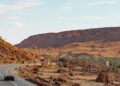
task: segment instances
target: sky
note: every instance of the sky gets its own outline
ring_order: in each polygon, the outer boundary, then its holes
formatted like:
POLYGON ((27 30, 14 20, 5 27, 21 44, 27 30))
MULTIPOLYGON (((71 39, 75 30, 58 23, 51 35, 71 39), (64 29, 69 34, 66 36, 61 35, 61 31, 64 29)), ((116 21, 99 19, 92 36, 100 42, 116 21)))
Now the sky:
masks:
POLYGON ((103 27, 108 27, 112 26, 113 27, 120 26, 120 0, 0 0, 0 36, 2 36, 4 40, 5 40, 11 43, 11 44, 15 44, 19 43, 24 39, 32 35, 44 33, 53 32, 57 32, 71 30, 85 29, 103 27))

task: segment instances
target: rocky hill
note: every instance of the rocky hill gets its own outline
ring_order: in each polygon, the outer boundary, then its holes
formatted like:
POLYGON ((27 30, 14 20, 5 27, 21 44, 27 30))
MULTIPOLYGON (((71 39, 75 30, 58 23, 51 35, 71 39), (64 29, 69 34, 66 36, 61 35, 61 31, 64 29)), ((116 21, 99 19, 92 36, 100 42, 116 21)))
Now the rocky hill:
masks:
POLYGON ((43 48, 54 47, 54 48, 63 46, 69 44, 78 42, 82 42, 97 41, 102 41, 106 42, 110 41, 111 42, 116 41, 120 41, 120 27, 108 27, 104 28, 98 28, 94 29, 80 30, 68 31, 57 33, 52 33, 40 34, 31 36, 28 38, 24 40, 19 44, 15 45, 18 47, 27 48, 37 47, 38 48, 43 48))
POLYGON ((24 50, 29 51, 30 51, 37 54, 37 55, 42 56, 51 57, 52 59, 56 59, 56 57, 69 57, 67 56, 77 57, 81 56, 82 57, 120 57, 120 27, 109 27, 105 28, 99 28, 95 29, 81 30, 69 31, 57 33, 49 33, 36 35, 32 36, 27 39, 23 40, 20 44, 16 45, 18 47, 27 48, 24 50))
POLYGON ((19 63, 32 62, 33 58, 35 58, 35 56, 32 52, 28 52, 22 49, 20 49, 12 45, 5 41, 1 38, 0 39, 0 61, 1 65, 3 63, 19 63))

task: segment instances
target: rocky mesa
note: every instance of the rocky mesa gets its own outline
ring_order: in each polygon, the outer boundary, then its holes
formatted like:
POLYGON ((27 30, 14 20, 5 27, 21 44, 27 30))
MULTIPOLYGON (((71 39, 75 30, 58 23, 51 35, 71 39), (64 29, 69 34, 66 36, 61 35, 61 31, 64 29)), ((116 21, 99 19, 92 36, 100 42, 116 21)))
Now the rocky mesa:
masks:
POLYGON ((80 30, 68 31, 57 33, 52 33, 40 34, 31 36, 28 38, 24 40, 19 44, 15 45, 18 47, 28 48, 35 47, 41 48, 56 47, 60 47, 71 43, 80 42, 98 41, 120 41, 120 27, 108 27, 104 28, 98 28, 94 29, 80 30))
POLYGON ((48 55, 50 57, 57 57, 61 55, 62 56, 66 56, 70 55, 71 56, 94 57, 120 57, 120 27, 108 27, 104 28, 98 28, 82 30, 78 30, 68 31, 57 33, 52 33, 40 34, 31 36, 28 38, 24 40, 19 44, 15 45, 18 47, 24 48, 28 48, 33 51, 37 53, 39 55, 44 55, 42 56, 48 55))

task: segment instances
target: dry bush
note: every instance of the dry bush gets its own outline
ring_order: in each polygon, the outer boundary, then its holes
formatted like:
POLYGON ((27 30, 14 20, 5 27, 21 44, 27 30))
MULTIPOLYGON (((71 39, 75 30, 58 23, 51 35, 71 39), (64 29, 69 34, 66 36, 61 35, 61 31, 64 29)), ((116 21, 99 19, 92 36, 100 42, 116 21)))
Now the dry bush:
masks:
POLYGON ((71 86, 81 86, 80 83, 75 83, 71 86))
POLYGON ((96 79, 97 82, 102 82, 109 83, 113 83, 113 80, 114 82, 116 78, 116 74, 112 72, 99 72, 99 73, 96 79))

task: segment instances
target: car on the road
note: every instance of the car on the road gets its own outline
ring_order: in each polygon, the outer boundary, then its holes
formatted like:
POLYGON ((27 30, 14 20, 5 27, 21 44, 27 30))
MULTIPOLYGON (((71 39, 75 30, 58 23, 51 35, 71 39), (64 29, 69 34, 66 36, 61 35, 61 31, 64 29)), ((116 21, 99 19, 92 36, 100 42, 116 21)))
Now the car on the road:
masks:
POLYGON ((14 76, 10 75, 6 75, 5 77, 4 75, 4 80, 7 81, 14 81, 15 80, 14 76))

